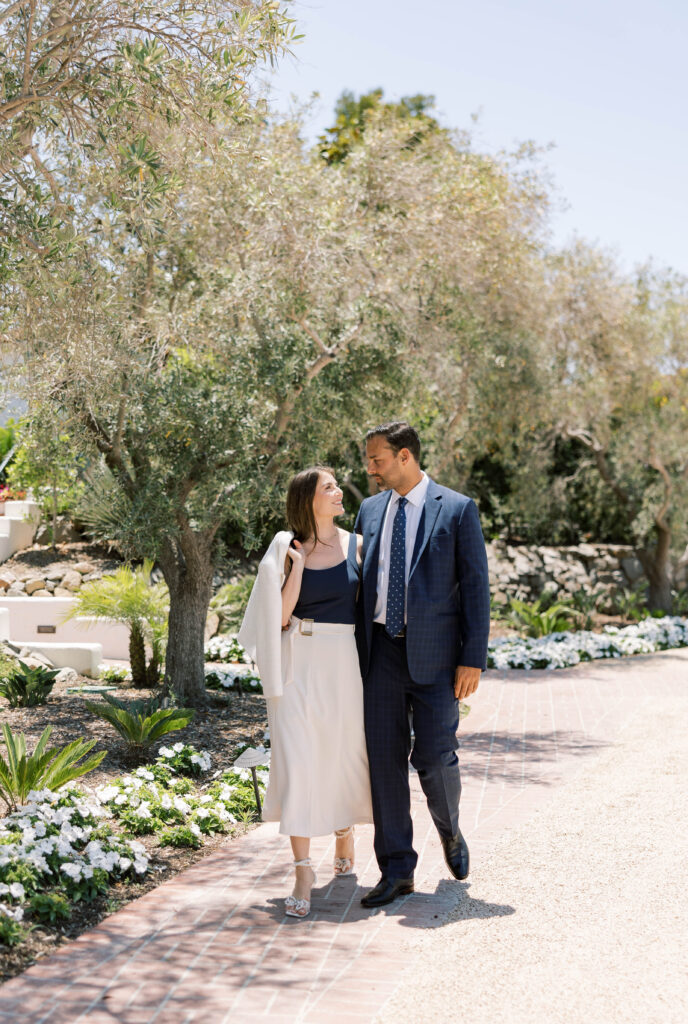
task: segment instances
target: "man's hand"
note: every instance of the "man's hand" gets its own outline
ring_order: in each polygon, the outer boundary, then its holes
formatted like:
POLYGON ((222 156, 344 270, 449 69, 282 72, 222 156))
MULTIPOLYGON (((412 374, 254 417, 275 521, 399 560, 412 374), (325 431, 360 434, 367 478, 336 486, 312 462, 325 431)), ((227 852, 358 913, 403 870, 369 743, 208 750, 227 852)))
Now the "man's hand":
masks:
POLYGON ((471 695, 477 690, 479 684, 481 672, 479 668, 464 666, 460 666, 456 668, 454 688, 455 697, 460 700, 464 700, 471 695))

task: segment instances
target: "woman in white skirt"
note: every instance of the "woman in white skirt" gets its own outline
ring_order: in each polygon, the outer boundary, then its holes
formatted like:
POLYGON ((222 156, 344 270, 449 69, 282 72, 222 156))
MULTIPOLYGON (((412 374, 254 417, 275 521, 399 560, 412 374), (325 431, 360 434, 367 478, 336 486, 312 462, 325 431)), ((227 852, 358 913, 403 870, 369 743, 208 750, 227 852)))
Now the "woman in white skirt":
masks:
MULTIPOLYGON (((314 466, 297 474, 288 486, 287 517, 293 535, 278 534, 264 560, 274 559, 280 537, 286 540, 283 574, 271 576, 273 590, 287 576, 281 590, 281 670, 284 681, 280 696, 267 697, 271 747, 270 775, 262 819, 280 822, 280 832, 290 836, 296 876, 293 893, 287 897, 285 911, 289 916, 304 917, 310 912, 310 893, 316 879, 309 856, 311 837, 334 833, 336 837, 334 875, 352 874, 354 858, 353 824, 372 822, 371 794, 364 732, 362 684, 354 634, 355 605, 359 580, 360 538, 337 527, 335 518, 343 514, 342 493, 330 468, 314 466)), ((263 629, 272 628, 269 616, 263 616, 263 629)), ((264 590, 261 600, 268 603, 272 596, 264 590)))

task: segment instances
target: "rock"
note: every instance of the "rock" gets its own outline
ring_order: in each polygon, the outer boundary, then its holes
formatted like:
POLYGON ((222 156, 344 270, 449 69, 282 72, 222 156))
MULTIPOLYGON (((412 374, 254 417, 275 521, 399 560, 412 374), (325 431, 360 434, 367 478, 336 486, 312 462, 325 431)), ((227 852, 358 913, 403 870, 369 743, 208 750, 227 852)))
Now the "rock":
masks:
POLYGON ((19 658, 30 667, 44 667, 52 670, 54 667, 53 663, 43 655, 28 648, 22 648, 19 654, 19 658))
POLYGON ((81 574, 73 570, 69 570, 62 579, 61 588, 70 591, 76 591, 80 589, 82 582, 81 574))
POLYGON ((50 580, 47 580, 45 586, 46 590, 50 593, 52 594, 52 593, 55 589, 56 583, 50 580))
POLYGON ((7 592, 8 595, 14 595, 25 596, 25 585, 23 582, 16 580, 10 587, 7 592))
POLYGON ((634 583, 643 576, 643 567, 639 560, 635 557, 625 557, 620 560, 621 567, 624 573, 630 582, 634 583))
POLYGON ((52 597, 51 592, 46 589, 41 589, 33 592, 31 596, 36 597, 52 597))
POLYGON ((89 574, 93 572, 95 568, 91 563, 85 562, 80 562, 73 565, 73 570, 79 573, 83 576, 89 574))
POLYGON ((78 682, 78 673, 72 668, 66 667, 61 669, 56 677, 55 682, 60 684, 73 685, 78 682))
POLYGON ((45 580, 40 577, 35 577, 27 580, 25 584, 25 590, 28 595, 32 595, 34 592, 45 589, 45 580))
POLYGON ((82 576, 82 583, 88 582, 96 580, 102 579, 103 574, 98 570, 94 570, 94 571, 82 576))
POLYGON ((206 620, 204 639, 208 640, 217 633, 219 625, 219 616, 213 612, 208 612, 206 620))
POLYGON ((37 572, 33 569, 20 569, 15 573, 17 583, 18 582, 25 583, 27 580, 35 578, 37 572))
POLYGON ((61 586, 56 586, 53 592, 53 597, 73 597, 74 595, 72 591, 61 586))
POLYGON ((16 577, 14 573, 9 570, 4 570, 0 575, 0 587, 6 591, 16 581, 16 577))

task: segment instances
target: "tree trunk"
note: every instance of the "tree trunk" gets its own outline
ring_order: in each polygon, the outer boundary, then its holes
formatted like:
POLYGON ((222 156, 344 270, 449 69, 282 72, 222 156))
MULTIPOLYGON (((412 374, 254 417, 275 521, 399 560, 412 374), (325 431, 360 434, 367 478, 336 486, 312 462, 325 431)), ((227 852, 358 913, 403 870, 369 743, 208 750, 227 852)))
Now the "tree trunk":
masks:
POLYGON ((145 688, 147 685, 146 666, 146 660, 144 636, 139 623, 135 621, 130 624, 129 648, 130 664, 133 685, 137 688, 145 688))
POLYGON ((654 547, 641 549, 637 553, 648 581, 649 587, 648 605, 651 610, 661 610, 670 615, 672 608, 672 600, 670 570, 670 559, 671 531, 666 527, 657 526, 657 542, 654 547))
POLYGON ((168 639, 166 652, 164 685, 167 690, 172 690, 181 706, 206 707, 204 639, 206 618, 212 593, 213 561, 213 537, 197 534, 187 527, 182 533, 181 539, 166 541, 159 555, 159 563, 169 589, 170 607, 168 623, 168 639))

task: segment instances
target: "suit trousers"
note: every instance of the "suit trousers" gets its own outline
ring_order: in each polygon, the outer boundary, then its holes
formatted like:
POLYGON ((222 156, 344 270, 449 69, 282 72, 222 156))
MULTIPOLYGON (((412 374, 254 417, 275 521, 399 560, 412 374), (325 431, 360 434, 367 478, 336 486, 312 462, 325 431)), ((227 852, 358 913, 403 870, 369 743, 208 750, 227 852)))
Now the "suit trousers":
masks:
POLYGON ((364 682, 364 709, 366 740, 370 769, 375 835, 374 848, 382 875, 391 878, 407 878, 412 876, 418 859, 413 844, 408 760, 417 770, 431 816, 441 836, 450 837, 457 833, 459 825, 460 774, 457 754, 459 715, 458 701, 454 696, 453 677, 440 684, 417 685, 409 674, 405 638, 391 638, 382 626, 375 624, 373 634, 369 671, 364 682), (412 753, 409 711, 412 716, 414 736, 412 753))

